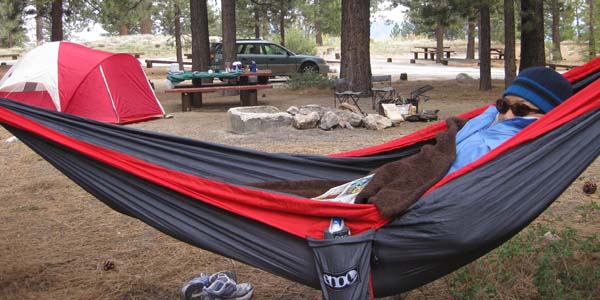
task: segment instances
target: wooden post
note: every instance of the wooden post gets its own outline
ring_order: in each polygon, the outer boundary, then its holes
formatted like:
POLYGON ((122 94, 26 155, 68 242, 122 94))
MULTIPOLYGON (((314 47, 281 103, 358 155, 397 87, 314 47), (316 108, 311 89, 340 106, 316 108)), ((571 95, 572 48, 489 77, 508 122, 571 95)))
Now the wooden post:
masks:
POLYGON ((257 97, 257 90, 243 90, 241 91, 240 92, 240 97, 241 105, 244 106, 255 106, 258 104, 257 97))
POLYGON ((190 93, 183 93, 181 94, 182 100, 182 111, 185 112, 191 111, 191 100, 190 93))

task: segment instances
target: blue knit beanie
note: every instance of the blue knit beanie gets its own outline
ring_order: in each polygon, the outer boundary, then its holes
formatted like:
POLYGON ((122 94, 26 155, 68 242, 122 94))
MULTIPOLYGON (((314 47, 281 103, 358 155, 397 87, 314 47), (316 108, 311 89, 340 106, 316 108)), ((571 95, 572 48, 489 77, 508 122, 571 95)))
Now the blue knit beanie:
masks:
POLYGON ((503 95, 503 97, 507 95, 515 95, 523 98, 531 102, 541 109, 545 114, 554 108, 570 97, 573 93, 572 85, 559 73, 551 69, 543 67, 531 67, 522 71, 506 90, 503 95))

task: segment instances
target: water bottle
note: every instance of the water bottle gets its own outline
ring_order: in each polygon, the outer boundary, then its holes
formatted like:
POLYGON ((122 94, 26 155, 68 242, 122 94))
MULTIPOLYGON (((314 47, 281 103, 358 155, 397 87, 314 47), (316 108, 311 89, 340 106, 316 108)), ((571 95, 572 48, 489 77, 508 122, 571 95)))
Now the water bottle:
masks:
POLYGON ((333 239, 345 237, 351 235, 350 229, 346 226, 343 219, 338 217, 335 217, 331 219, 329 227, 324 231, 324 235, 325 239, 333 239))
POLYGON ((250 71, 252 72, 256 72, 257 70, 256 62, 254 61, 252 61, 251 67, 250 71))

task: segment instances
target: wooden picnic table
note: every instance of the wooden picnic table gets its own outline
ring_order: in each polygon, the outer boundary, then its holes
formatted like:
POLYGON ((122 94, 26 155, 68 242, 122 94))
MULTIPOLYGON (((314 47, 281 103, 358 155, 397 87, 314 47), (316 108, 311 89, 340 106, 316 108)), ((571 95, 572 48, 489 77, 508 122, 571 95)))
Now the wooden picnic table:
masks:
MULTIPOLYGON (((415 46, 414 48, 420 49, 422 50, 412 51, 410 52, 414 54, 414 60, 418 60, 419 58, 419 54, 424 54, 424 59, 428 59, 434 60, 435 58, 437 47, 433 46, 415 46)), ((449 50, 450 46, 444 46, 442 52, 446 54, 446 58, 450 58, 452 54, 456 52, 453 50, 449 50)))
POLYGON ((182 111, 190 111, 193 106, 202 106, 202 94, 210 92, 233 90, 240 91, 240 102, 242 106, 252 106, 257 105, 257 91, 260 89, 269 89, 273 87, 269 82, 269 78, 272 74, 271 70, 259 70, 255 72, 246 71, 209 73, 207 72, 186 72, 171 74, 167 75, 167 79, 176 84, 174 88, 165 90, 166 93, 181 93, 182 105, 182 111), (202 83, 203 78, 217 78, 222 79, 223 83, 202 83), (190 79, 193 84, 179 84, 190 79))
MULTIPOLYGON (((490 58, 493 59, 503 60, 504 58, 504 49, 499 47, 491 47, 490 50, 490 58)), ((476 46, 475 50, 479 51, 479 48, 477 47, 476 46)))

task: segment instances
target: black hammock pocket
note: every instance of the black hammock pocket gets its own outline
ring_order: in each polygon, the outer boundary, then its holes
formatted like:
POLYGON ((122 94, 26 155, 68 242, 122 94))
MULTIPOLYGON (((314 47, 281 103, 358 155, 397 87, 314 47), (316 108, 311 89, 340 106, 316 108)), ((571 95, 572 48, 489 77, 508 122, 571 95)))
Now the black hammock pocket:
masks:
POLYGON ((372 249, 372 244, 375 233, 373 229, 358 235, 354 235, 337 238, 318 240, 319 239, 308 238, 309 245, 312 249, 315 257, 315 262, 320 281, 321 289, 323 293, 323 299, 328 300, 343 300, 350 299, 363 300, 372 299, 371 282, 371 274, 370 261, 372 249))

